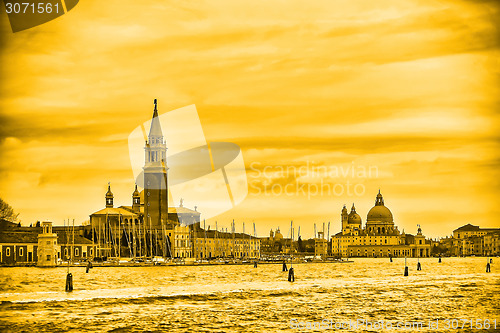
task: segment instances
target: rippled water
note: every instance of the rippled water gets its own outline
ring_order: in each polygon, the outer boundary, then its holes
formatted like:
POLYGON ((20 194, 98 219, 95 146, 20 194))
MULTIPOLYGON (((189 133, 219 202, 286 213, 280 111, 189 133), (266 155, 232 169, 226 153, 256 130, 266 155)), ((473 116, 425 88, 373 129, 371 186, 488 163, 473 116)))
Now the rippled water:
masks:
MULTIPOLYGON (((298 322, 319 322, 324 319, 334 322, 357 320, 403 322, 454 319, 496 319, 500 329, 500 258, 495 258, 491 273, 485 273, 486 258, 444 258, 441 264, 434 258, 421 259, 423 271, 416 271, 416 259, 409 259, 410 276, 403 277, 404 259, 394 259, 394 263, 381 259, 354 259, 355 263, 294 264, 296 280, 293 284, 287 281, 287 273, 281 271, 281 265, 237 266, 164 267, 95 267, 87 275, 84 267, 72 268, 75 290, 69 294, 64 291, 66 268, 43 269, 39 268, 1 268, 0 273, 0 330, 16 332, 22 331, 43 332, 74 331, 193 331, 294 331, 290 324, 292 319, 298 322)), ((367 327, 358 327, 358 331, 365 331, 367 327)))

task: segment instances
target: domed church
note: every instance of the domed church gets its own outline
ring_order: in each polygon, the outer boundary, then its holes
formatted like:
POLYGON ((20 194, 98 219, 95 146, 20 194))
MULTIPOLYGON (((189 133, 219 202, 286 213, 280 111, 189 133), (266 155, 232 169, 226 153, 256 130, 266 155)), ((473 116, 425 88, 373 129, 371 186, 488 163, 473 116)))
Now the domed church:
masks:
POLYGON ((364 229, 362 225, 362 220, 360 216, 356 211, 354 203, 349 214, 345 205, 343 207, 341 213, 341 223, 342 231, 332 237, 332 255, 339 257, 410 257, 428 257, 430 253, 431 242, 423 237, 420 225, 416 235, 401 233, 395 225, 392 213, 389 208, 385 206, 383 197, 379 190, 375 200, 375 204, 368 212, 364 229))

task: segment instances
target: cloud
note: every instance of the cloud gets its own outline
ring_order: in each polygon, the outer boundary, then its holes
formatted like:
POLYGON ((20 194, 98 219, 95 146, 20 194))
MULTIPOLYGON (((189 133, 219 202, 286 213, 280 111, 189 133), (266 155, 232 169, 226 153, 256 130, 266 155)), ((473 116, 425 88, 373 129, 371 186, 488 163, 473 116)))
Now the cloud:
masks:
MULTIPOLYGON (((500 5, 493 1, 384 0, 380 1, 316 1, 306 4, 302 1, 165 3, 152 0, 137 2, 85 1, 65 16, 33 29, 13 34, 4 19, 0 24, 2 43, 0 73, 3 79, 0 85, 0 167, 2 192, 27 221, 51 217, 58 225, 69 213, 82 220, 101 207, 107 181, 112 181, 117 203, 129 204, 133 184, 126 145, 127 133, 151 116, 153 98, 159 98, 160 113, 195 103, 208 141, 233 141, 242 147, 247 168, 253 161, 266 165, 301 166, 308 160, 325 166, 356 164, 378 166, 379 177, 361 180, 367 191, 362 197, 316 196, 305 201, 303 196, 253 196, 218 220, 255 219, 260 232, 267 232, 268 226, 288 225, 290 218, 312 230, 312 223, 329 220, 338 229, 338 214, 343 203, 355 201, 365 214, 373 203, 373 195, 381 186, 401 227, 413 228, 418 220, 430 234, 447 234, 456 223, 473 223, 488 226, 495 222, 498 190, 499 71, 498 66, 500 5), (419 211, 429 211, 425 226, 419 211), (481 214, 474 214, 480 201, 481 214), (457 215, 457 202, 463 211, 457 215)), ((279 177, 257 185, 261 190, 275 184, 282 186, 299 180, 312 185, 317 179, 279 177)))

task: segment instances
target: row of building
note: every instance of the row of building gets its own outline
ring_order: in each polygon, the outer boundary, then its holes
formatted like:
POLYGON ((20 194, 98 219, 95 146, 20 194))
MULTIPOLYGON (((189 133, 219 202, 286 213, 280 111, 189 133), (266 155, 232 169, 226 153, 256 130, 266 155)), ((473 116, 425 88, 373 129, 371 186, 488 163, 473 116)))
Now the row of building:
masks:
POLYGON ((71 227, 53 227, 51 222, 45 222, 39 223, 33 227, 20 227, 16 224, 5 220, 0 220, 0 263, 4 265, 35 265, 43 267, 54 266, 60 263, 64 260, 83 261, 93 258, 96 252, 96 247, 92 241, 83 237, 71 227))
MULTIPOLYGON (((305 241, 284 238, 279 229, 271 232, 269 237, 261 238, 247 234, 234 232, 234 223, 231 232, 201 228, 199 211, 184 207, 182 199, 178 207, 169 207, 168 176, 166 145, 158 115, 156 100, 149 133, 145 140, 145 159, 143 171, 137 180, 144 189, 139 191, 137 184, 132 193, 132 205, 115 207, 110 183, 105 194, 105 204, 103 208, 92 213, 88 225, 71 228, 71 241, 68 227, 54 227, 48 222, 32 227, 21 227, 6 221, 0 231, 0 264, 28 264, 37 263, 42 266, 51 265, 68 258, 75 260, 99 259, 104 260, 111 257, 148 258, 156 257, 190 259, 197 260, 218 258, 259 259, 262 253, 273 254, 313 253, 318 257, 429 257, 438 245, 423 235, 419 225, 416 235, 400 232, 394 222, 392 212, 386 207, 381 192, 377 194, 374 207, 368 212, 365 226, 353 203, 350 213, 343 207, 340 216, 341 231, 330 238, 320 231, 314 239, 305 241)), ((453 239, 442 241, 450 246, 452 255, 494 255, 500 253, 498 229, 485 229, 467 225, 454 231, 453 239)))
POLYGON ((340 216, 341 231, 334 235, 329 240, 324 231, 318 232, 312 243, 299 239, 294 242, 289 238, 284 238, 278 228, 274 233, 271 229, 270 236, 262 241, 263 250, 275 254, 277 250, 284 254, 304 252, 313 253, 315 257, 394 257, 430 257, 434 241, 425 238, 419 225, 415 235, 400 232, 394 222, 392 213, 385 205, 383 197, 380 190, 376 197, 374 206, 367 214, 366 224, 363 226, 361 217, 356 211, 354 203, 349 214, 345 205, 342 209, 340 216))
POLYGON ((440 244, 445 251, 450 255, 455 256, 500 256, 500 228, 480 228, 479 226, 475 226, 471 224, 467 224, 453 231, 453 236, 450 238, 445 238, 440 241, 440 244))

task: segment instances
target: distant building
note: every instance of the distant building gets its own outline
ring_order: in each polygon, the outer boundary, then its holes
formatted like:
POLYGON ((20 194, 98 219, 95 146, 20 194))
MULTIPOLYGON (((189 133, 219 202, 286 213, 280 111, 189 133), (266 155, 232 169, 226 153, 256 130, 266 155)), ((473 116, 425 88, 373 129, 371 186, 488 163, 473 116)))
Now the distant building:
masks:
POLYGON ((52 222, 42 222, 42 233, 38 235, 38 248, 37 252, 38 254, 38 258, 37 265, 41 267, 51 267, 57 265, 57 255, 58 251, 57 240, 57 234, 52 232, 52 222))
POLYGON ((458 228, 453 231, 452 246, 452 255, 459 256, 467 256, 500 255, 500 228, 482 228, 471 224, 467 224, 459 228, 458 228))
POLYGON ((225 258, 246 259, 256 259, 260 258, 260 246, 261 242, 259 238, 243 233, 234 233, 222 232, 214 230, 205 230, 199 227, 199 225, 195 225, 193 240, 195 257, 198 259, 225 258))
POLYGON ((315 257, 319 257, 324 258, 327 256, 328 250, 328 243, 326 239, 324 237, 324 233, 322 232, 318 232, 318 237, 314 239, 315 249, 315 257))
POLYGON ((426 257, 430 256, 431 241, 425 239, 420 227, 418 228, 417 235, 405 234, 404 232, 400 233, 393 220, 393 216, 390 210, 385 206, 383 197, 380 190, 376 197, 375 206, 371 208, 367 215, 366 226, 362 228, 362 221, 353 204, 350 214, 348 214, 345 205, 341 212, 341 223, 342 231, 332 237, 332 243, 331 247, 332 255, 340 257, 386 257, 390 256, 397 257, 426 257))
POLYGON ((53 227, 51 222, 42 222, 40 227, 15 227, 11 226, 0 228, 0 264, 5 265, 24 265, 53 266, 60 263, 62 259, 67 260, 68 258, 74 261, 85 261, 95 252, 95 248, 91 241, 81 236, 78 232, 66 227, 53 227))
POLYGON ((279 227, 274 231, 271 229, 268 237, 264 237, 260 238, 261 246, 261 250, 263 253, 276 254, 290 254, 291 238, 284 238, 281 232, 279 227))

